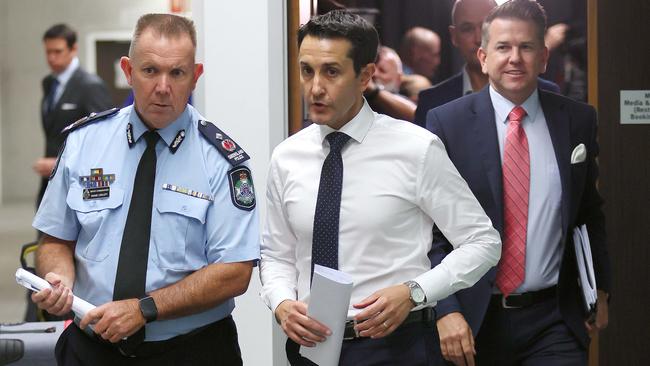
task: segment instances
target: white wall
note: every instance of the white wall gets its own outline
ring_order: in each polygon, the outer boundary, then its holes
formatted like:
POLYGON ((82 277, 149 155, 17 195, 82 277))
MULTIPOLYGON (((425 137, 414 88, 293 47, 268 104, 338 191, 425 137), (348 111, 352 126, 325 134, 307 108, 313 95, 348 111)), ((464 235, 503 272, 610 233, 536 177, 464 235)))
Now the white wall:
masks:
MULTIPOLYGON (((4 62, 6 52, 2 51, 0 54, 0 152, 2 152, 3 128, 3 114, 4 110, 3 105, 3 88, 2 86, 6 84, 6 73, 4 67, 5 60, 4 62)), ((7 41, 6 37, 7 31, 7 6, 6 2, 0 1, 0 50, 5 50, 7 46, 7 41)), ((0 204, 3 200, 3 179, 1 179, 3 170, 2 160, 0 157, 0 204)))
POLYGON ((0 186, 3 202, 33 201, 40 181, 31 168, 33 161, 43 154, 44 139, 41 126, 39 106, 42 95, 40 81, 49 72, 45 59, 41 39, 42 35, 49 26, 59 22, 67 22, 78 31, 80 51, 79 55, 82 65, 86 64, 85 37, 94 32, 131 31, 140 15, 149 12, 158 12, 167 11, 169 4, 169 0, 113 0, 109 1, 67 0, 46 1, 42 0, 0 0, 0 42, 5 42, 0 49, 1 56, 0 71, 0 113, 1 123, 0 136, 0 186))
MULTIPOLYGON (((286 92, 286 62, 285 9, 282 1, 254 2, 193 0, 192 16, 197 24, 199 42, 198 59, 205 64, 205 72, 195 94, 196 105, 208 119, 214 122, 244 147, 251 157, 258 207, 263 222, 265 214, 265 191, 267 170, 272 150, 287 134, 286 92)), ((233 315, 238 325, 239 339, 245 365, 284 365, 284 347, 271 313, 259 298, 260 285, 258 273, 255 269, 248 292, 237 300, 237 307, 233 315)))

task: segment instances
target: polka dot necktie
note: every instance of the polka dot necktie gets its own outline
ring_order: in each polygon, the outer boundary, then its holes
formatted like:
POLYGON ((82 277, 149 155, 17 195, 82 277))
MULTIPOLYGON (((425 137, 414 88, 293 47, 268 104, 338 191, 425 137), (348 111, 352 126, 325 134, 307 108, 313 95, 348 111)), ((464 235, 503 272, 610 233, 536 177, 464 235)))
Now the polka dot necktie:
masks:
POLYGON ((525 260, 528 216, 530 177, 530 162, 527 136, 521 124, 526 112, 522 107, 518 106, 509 113, 509 122, 507 130, 503 156, 503 189, 504 211, 504 229, 502 255, 497 267, 496 284, 503 295, 507 296, 520 286, 525 276, 525 260))
POLYGON ((343 163, 340 151, 351 137, 341 132, 333 132, 326 136, 330 146, 330 151, 323 163, 321 174, 314 219, 312 250, 312 277, 315 264, 338 270, 339 220, 343 174, 343 163))

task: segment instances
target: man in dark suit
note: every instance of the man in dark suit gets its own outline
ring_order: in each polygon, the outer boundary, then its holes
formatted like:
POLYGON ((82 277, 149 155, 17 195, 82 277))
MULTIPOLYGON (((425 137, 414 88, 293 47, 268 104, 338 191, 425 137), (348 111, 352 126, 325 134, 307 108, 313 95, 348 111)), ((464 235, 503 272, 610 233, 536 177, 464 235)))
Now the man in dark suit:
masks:
POLYGON ((42 123, 46 139, 45 155, 34 163, 33 169, 42 179, 37 204, 39 205, 47 184, 47 179, 53 170, 58 152, 65 138, 59 134, 63 128, 81 118, 93 112, 99 112, 109 109, 113 104, 108 91, 103 81, 95 75, 90 74, 81 68, 77 56, 77 36, 75 31, 65 24, 57 24, 48 29, 43 36, 43 43, 51 73, 42 80, 43 98, 41 105, 42 123))
MULTIPOLYGON (((458 98, 464 95, 481 90, 488 82, 488 76, 481 71, 481 66, 477 57, 477 51, 481 43, 481 26, 486 16, 496 5, 495 0, 457 0, 454 4, 451 15, 452 23, 449 27, 452 44, 458 49, 466 63, 461 72, 430 88, 420 92, 414 122, 420 126, 425 127, 426 114, 429 110, 458 98)), ((559 93, 559 87, 554 83, 540 78, 538 82, 541 89, 559 93)))
MULTIPOLYGON (((500 263, 474 286, 440 301, 436 308, 438 321, 447 317, 449 329, 468 329, 457 333, 450 344, 441 344, 442 352, 456 364, 474 364, 474 354, 480 365, 586 365, 590 334, 607 326, 610 269, 605 241, 605 225, 601 198, 596 187, 598 146, 596 140, 596 113, 592 107, 539 88, 537 75, 545 69, 548 51, 544 44, 545 16, 542 8, 533 0, 512 0, 492 10, 483 24, 482 43, 478 53, 483 72, 489 75, 489 87, 427 112, 427 123, 442 140, 451 159, 502 236, 503 245, 500 263), (573 228, 586 223, 591 242, 598 293, 596 321, 589 324, 577 280, 578 273, 572 238, 573 228)), ((441 262, 450 248, 439 231, 434 237, 432 264, 441 262)))

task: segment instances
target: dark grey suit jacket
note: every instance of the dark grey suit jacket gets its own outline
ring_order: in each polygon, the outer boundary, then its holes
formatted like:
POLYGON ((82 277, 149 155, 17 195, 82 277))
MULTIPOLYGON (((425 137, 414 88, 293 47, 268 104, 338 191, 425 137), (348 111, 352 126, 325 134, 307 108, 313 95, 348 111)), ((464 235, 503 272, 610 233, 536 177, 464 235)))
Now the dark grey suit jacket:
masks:
MULTIPOLYGON (((97 76, 89 73, 79 67, 73 74, 66 85, 64 91, 54 107, 49 113, 45 113, 44 105, 51 88, 54 78, 51 74, 42 80, 43 96, 41 106, 42 124, 46 140, 44 157, 56 157, 65 137, 60 133, 63 128, 81 118, 93 112, 99 112, 112 108, 113 102, 104 82, 97 76)), ((43 178, 38 198, 39 203, 45 190, 47 179, 43 178)))

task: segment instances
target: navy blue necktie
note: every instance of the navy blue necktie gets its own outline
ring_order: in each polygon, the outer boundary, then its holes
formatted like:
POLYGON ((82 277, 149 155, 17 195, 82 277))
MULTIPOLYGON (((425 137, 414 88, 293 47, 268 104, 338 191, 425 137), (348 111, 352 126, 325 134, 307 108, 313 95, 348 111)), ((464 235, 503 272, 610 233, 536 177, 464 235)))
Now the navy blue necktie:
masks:
POLYGON ((46 99, 46 107, 45 114, 46 114, 50 113, 53 109, 55 105, 55 97, 59 84, 58 78, 54 78, 51 83, 50 87, 49 92, 46 99))
MULTIPOLYGON (((140 158, 133 185, 133 190, 121 244, 113 295, 113 301, 134 298, 141 298, 145 295, 146 277, 150 239, 152 211, 156 166, 156 155, 155 146, 160 137, 156 131, 148 131, 143 136, 147 143, 147 147, 140 158)), ((120 343, 124 348, 132 350, 145 339, 144 327, 120 343)))
POLYGON ((312 255, 312 276, 315 263, 329 268, 338 269, 339 220, 343 174, 343 164, 341 154, 341 150, 351 137, 341 132, 333 132, 326 136, 330 146, 330 151, 323 163, 316 205, 313 230, 312 255))

